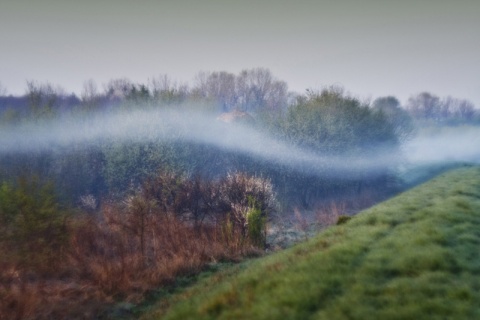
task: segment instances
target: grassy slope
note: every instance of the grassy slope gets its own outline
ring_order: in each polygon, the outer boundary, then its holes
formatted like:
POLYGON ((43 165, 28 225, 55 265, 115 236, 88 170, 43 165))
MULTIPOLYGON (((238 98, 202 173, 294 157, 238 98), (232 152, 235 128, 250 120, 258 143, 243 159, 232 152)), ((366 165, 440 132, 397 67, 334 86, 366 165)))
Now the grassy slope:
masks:
POLYGON ((174 297, 170 307, 159 307, 155 312, 145 315, 145 319, 280 319, 469 319, 480 318, 480 240, 480 167, 453 170, 395 198, 361 213, 343 225, 333 227, 310 241, 279 253, 252 262, 240 268, 240 272, 220 273, 199 283, 190 289, 174 297))

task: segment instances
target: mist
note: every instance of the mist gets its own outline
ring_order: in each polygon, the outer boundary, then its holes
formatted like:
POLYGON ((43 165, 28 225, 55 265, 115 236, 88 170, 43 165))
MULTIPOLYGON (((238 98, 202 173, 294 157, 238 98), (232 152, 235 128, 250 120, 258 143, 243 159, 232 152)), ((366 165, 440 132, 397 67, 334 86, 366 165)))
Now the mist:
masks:
POLYGON ((404 144, 402 149, 409 163, 419 165, 437 164, 447 162, 455 162, 480 163, 480 127, 472 126, 461 126, 457 127, 444 127, 428 132, 423 132, 404 144))
POLYGON ((84 115, 80 117, 72 115, 50 120, 27 122, 15 125, 3 126, 0 130, 0 155, 50 151, 62 151, 74 146, 93 148, 113 142, 117 143, 179 141, 197 143, 213 146, 218 148, 243 154, 269 162, 279 164, 295 170, 301 170, 313 175, 324 175, 328 167, 328 174, 342 175, 347 176, 359 170, 370 175, 383 168, 406 164, 411 166, 445 162, 480 162, 480 150, 477 139, 480 135, 480 127, 466 127, 447 129, 418 136, 402 145, 400 154, 389 149, 383 150, 376 149, 375 153, 353 156, 323 155, 285 143, 249 126, 236 123, 225 123, 217 119, 213 113, 201 113, 197 111, 181 109, 159 109, 141 109, 84 115))
POLYGON ((70 116, 60 119, 38 122, 23 123, 19 125, 3 127, 0 131, 0 155, 48 151, 61 151, 75 145, 80 145, 93 148, 105 143, 114 142, 118 143, 176 141, 180 141, 204 144, 258 158, 268 162, 284 165, 292 169, 299 168, 309 168, 312 174, 319 174, 326 167, 333 171, 346 173, 353 169, 373 172, 376 168, 386 166, 397 158, 390 153, 379 153, 365 157, 342 157, 330 155, 322 155, 285 143, 271 137, 266 133, 255 129, 251 126, 234 123, 225 123, 216 119, 215 114, 190 111, 164 110, 139 110, 89 115, 81 118, 70 116))

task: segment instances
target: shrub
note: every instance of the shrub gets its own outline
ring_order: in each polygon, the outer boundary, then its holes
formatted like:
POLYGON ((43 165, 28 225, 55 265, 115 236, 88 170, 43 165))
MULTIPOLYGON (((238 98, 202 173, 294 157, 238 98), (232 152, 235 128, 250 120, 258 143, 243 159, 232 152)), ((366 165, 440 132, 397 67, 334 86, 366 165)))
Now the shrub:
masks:
POLYGON ((62 263, 68 241, 65 212, 61 210, 54 193, 53 184, 49 183, 41 184, 36 177, 30 179, 20 178, 16 185, 5 183, 0 187, 0 218, 2 235, 0 239, 6 249, 9 262, 14 268, 18 268, 39 273, 57 271, 55 267, 62 263))
POLYGON ((275 210, 276 203, 272 185, 270 181, 266 179, 249 176, 243 173, 230 173, 220 183, 220 195, 222 205, 230 215, 229 218, 237 229, 239 229, 244 237, 249 237, 253 245, 264 245, 264 235, 266 231, 266 221, 269 214, 275 210))
POLYGON ((259 247, 265 247, 266 243, 266 217, 262 213, 262 211, 257 208, 253 207, 247 213, 247 221, 248 237, 250 241, 254 246, 259 247))
MULTIPOLYGON (((225 234, 226 239, 243 237, 245 240, 250 239, 252 245, 264 247, 267 215, 275 209, 276 203, 271 181, 261 178, 249 176, 243 173, 232 173, 219 180, 213 180, 203 179, 199 174, 189 178, 166 171, 160 171, 155 177, 148 179, 136 193, 128 199, 127 207, 132 211, 134 219, 138 220, 137 224, 143 225, 144 218, 148 215, 147 211, 154 207, 157 213, 171 215, 182 220, 192 221, 198 229, 204 221, 217 222, 224 226, 224 233, 228 231, 229 235, 225 234)), ((139 231, 141 235, 144 231, 139 231)))
POLYGON ((351 216, 348 216, 343 215, 339 216, 336 224, 339 225, 347 223, 351 218, 351 216))

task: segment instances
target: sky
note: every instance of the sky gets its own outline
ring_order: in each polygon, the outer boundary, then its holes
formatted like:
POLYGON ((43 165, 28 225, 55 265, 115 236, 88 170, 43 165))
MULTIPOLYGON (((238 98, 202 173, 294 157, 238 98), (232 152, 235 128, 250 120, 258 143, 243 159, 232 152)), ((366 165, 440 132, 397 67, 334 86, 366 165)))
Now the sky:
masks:
POLYGON ((274 76, 288 83, 290 90, 302 93, 307 89, 319 89, 331 85, 342 86, 353 95, 364 100, 392 94, 405 103, 410 95, 425 91, 444 97, 448 95, 469 100, 480 108, 480 0, 348 0, 326 1, 245 0, 241 1, 221 0, 178 0, 166 1, 140 0, 136 1, 118 0, 0 0, 0 82, 8 94, 19 95, 25 92, 27 80, 48 82, 80 95, 85 80, 94 79, 99 86, 111 79, 126 77, 134 82, 143 83, 156 76, 166 74, 179 82, 193 84, 195 75, 201 71, 225 71, 236 73, 243 69, 261 67, 270 69, 274 76))

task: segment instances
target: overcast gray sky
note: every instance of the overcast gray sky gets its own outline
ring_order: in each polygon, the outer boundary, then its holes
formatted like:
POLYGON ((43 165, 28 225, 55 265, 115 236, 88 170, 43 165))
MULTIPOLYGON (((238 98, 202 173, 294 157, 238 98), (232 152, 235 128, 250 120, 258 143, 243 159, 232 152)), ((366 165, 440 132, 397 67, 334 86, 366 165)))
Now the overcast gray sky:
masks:
POLYGON ((394 94, 404 102, 409 95, 425 90, 441 96, 449 95, 470 100, 480 108, 480 0, 378 0, 296 1, 270 0, 244 1, 184 0, 169 1, 83 0, 0 0, 0 81, 10 94, 24 94, 27 80, 47 81, 79 94, 84 80, 93 79, 100 85, 113 78, 126 77, 135 82, 147 83, 148 79, 161 74, 167 74, 178 81, 192 83, 195 75, 200 71, 228 71, 236 73, 244 68, 268 67, 276 77, 287 82, 291 90, 302 92, 308 88, 318 89, 327 85, 342 85, 348 91, 362 99, 394 94))

